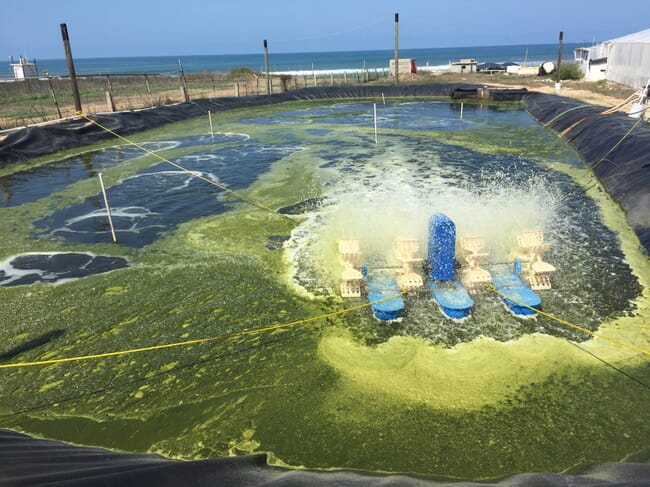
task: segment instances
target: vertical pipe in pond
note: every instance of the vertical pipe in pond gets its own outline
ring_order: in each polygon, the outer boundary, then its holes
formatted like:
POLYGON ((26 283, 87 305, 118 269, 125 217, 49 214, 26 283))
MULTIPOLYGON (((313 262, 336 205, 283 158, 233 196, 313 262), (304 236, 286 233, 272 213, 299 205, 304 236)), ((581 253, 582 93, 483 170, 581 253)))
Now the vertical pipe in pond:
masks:
POLYGON ((460 120, 462 123, 463 117, 464 103, 462 102, 461 101, 460 114, 460 120))
POLYGON ((103 180, 101 173, 98 173, 101 188, 106 209, 109 223, 111 231, 112 237, 114 243, 118 243, 113 223, 112 216, 107 196, 103 180))
POLYGON ((211 115, 211 111, 209 109, 208 112, 209 122, 210 128, 210 132, 212 138, 214 135, 212 119, 211 115))
POLYGON ((377 119, 377 107, 376 103, 373 103, 374 119, 374 128, 375 140, 375 144, 379 143, 378 142, 378 138, 377 119))

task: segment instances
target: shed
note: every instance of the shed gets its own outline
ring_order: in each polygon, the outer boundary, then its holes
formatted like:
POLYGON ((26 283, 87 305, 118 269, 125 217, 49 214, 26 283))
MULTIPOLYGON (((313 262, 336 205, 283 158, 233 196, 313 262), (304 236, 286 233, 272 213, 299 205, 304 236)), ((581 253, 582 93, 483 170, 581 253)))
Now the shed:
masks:
MULTIPOLYGON (((416 74, 417 72, 416 60, 413 58, 398 58, 398 70, 400 74, 416 74)), ((391 76, 395 76, 395 60, 391 59, 389 63, 389 71, 391 76)))
POLYGON ((456 62, 449 62, 449 72, 454 73, 471 73, 477 71, 477 63, 475 59, 461 59, 456 62))
POLYGON ((19 63, 12 63, 10 64, 13 70, 14 78, 16 79, 20 79, 38 77, 38 73, 37 68, 35 61, 31 63, 26 60, 22 55, 19 59, 19 63))

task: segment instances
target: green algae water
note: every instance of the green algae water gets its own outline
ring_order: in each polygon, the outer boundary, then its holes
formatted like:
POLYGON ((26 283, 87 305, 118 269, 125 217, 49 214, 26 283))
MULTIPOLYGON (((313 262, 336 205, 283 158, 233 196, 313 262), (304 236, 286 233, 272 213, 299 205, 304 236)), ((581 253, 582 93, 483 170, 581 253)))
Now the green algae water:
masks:
MULTIPOLYGON (((482 234, 493 262, 510 260, 518 232, 540 227, 552 248, 546 258, 557 267, 551 291, 540 291, 545 311, 603 335, 648 350, 650 346, 650 265, 619 207, 600 191, 571 148, 516 106, 466 105, 461 124, 457 106, 441 100, 378 103, 378 144, 374 141, 372 100, 297 103, 225 112, 214 118, 216 134, 211 138, 207 118, 170 125, 133 137, 173 161, 282 213, 270 213, 176 170, 152 156, 107 144, 3 171, 0 181, 4 197, 0 210, 0 261, 29 252, 80 252, 127 260, 128 267, 53 284, 0 286, 0 363, 25 362, 93 354, 229 335, 285 323, 297 325, 275 331, 110 358, 0 370, 0 427, 75 443, 190 459, 268 451, 272 462, 288 466, 327 469, 345 468, 481 479, 534 471, 564 471, 597 462, 629 460, 647 461, 650 442, 650 361, 642 354, 581 332, 544 317, 522 320, 509 315, 496 294, 479 293, 471 318, 461 322, 446 320, 427 293, 406 297, 407 315, 398 323, 380 323, 367 308, 332 314, 364 302, 339 298, 337 239, 357 237, 367 258, 387 256, 396 235, 413 236, 426 249, 427 218, 442 211, 455 220, 459 234, 482 234), (117 218, 120 246, 112 245, 95 175, 101 168, 117 218)), ((17 270, 9 265, 0 274, 7 282, 17 270)))

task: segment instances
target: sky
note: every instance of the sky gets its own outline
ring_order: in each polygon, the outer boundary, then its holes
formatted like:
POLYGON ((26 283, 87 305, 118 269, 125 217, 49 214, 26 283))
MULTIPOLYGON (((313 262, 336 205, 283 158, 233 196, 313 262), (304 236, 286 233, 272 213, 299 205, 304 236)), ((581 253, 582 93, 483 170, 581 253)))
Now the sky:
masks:
POLYGON ((394 45, 394 14, 399 12, 399 45, 400 49, 477 46, 549 44, 557 43, 559 32, 564 31, 564 42, 591 44, 650 28, 650 15, 647 0, 543 0, 539 1, 505 0, 346 0, 109 0, 2 0, 0 7, 0 55, 41 59, 65 58, 59 24, 67 23, 73 55, 77 58, 215 54, 238 54, 263 52, 263 39, 268 39, 269 52, 303 52, 392 49, 394 45))

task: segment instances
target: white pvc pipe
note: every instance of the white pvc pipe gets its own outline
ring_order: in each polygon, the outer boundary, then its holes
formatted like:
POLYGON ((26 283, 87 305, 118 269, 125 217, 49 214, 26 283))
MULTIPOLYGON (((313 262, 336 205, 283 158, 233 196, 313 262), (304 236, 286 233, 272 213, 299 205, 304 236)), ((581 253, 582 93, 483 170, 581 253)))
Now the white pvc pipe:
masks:
POLYGON ((211 112, 212 111, 208 110, 209 122, 210 126, 210 130, 211 136, 214 136, 213 125, 211 116, 211 112))
POLYGON ((105 205, 108 219, 111 231, 112 237, 114 243, 118 243, 112 219, 112 216, 105 188, 101 172, 98 175, 105 205))
POLYGON ((375 144, 379 143, 378 142, 378 137, 377 118, 377 107, 376 103, 373 103, 374 119, 374 126, 375 140, 375 144))

